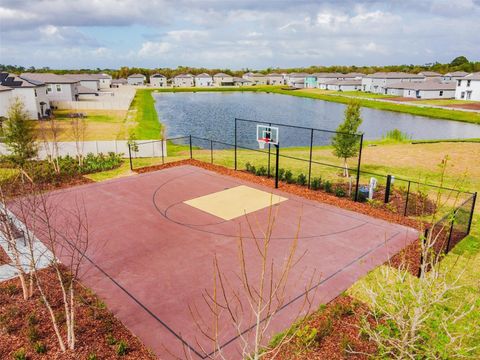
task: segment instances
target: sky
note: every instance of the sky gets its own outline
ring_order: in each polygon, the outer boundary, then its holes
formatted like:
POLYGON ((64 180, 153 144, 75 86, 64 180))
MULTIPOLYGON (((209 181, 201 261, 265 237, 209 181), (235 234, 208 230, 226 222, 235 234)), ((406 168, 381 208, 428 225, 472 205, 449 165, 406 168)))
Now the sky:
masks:
POLYGON ((480 61, 480 0, 392 0, 388 1, 352 0, 323 1, 303 0, 202 0, 0 0, 0 64, 72 69, 77 68, 118 68, 122 66, 155 68, 185 66, 239 69, 260 69, 280 67, 298 67, 314 65, 374 65, 423 64, 437 61, 445 63, 460 55, 476 61, 480 61))

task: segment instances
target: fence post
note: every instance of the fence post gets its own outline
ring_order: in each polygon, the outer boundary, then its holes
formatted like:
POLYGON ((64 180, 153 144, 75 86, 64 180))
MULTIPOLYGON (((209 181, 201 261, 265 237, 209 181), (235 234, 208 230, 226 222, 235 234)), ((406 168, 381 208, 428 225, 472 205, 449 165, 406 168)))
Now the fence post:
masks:
POLYGON ((358 158, 357 169, 356 184, 355 195, 355 199, 354 199, 357 203, 358 199, 359 187, 360 175, 361 159, 363 144, 363 139, 364 135, 362 132, 360 139, 359 157, 358 158))
POLYGON ((162 137, 161 141, 162 157, 162 164, 166 163, 165 162, 164 159, 165 161, 164 156, 164 148, 165 142, 163 141, 165 141, 162 137))
POLYGON ((192 137, 193 136, 189 135, 189 141, 190 155, 190 159, 193 159, 192 142, 192 137))
POLYGON ((279 176, 279 144, 277 144, 276 147, 276 158, 275 175, 275 188, 278 188, 279 176))
MULTIPOLYGON (((267 178, 269 178, 271 173, 271 145, 272 144, 268 143, 268 159, 267 174, 267 178)), ((269 123, 270 128, 271 127, 271 123, 269 123)))
POLYGON ((130 170, 133 171, 132 157, 131 154, 131 147, 130 143, 127 143, 128 147, 129 156, 130 170))
POLYGON ((234 169, 237 170, 237 118, 235 118, 234 133, 234 169))
POLYGON ((391 175, 387 175, 386 185, 385 194, 384 203, 388 203, 389 201, 390 190, 391 184, 391 175))
POLYGON ((311 128, 310 146, 309 163, 308 181, 308 188, 310 188, 311 178, 312 159, 313 151, 313 144, 314 130, 312 129, 311 128))
POLYGON ((211 156, 211 164, 213 164, 213 140, 210 140, 210 144, 211 156))
POLYGON ((473 199, 472 204, 470 215, 467 232, 467 235, 470 234, 471 226, 472 224, 474 211, 476 203, 477 196, 477 192, 476 191, 473 195, 473 199))
POLYGON ((456 215, 456 211, 454 211, 452 220, 451 221, 449 232, 449 234, 445 251, 445 254, 448 254, 450 250, 450 249, 452 234, 454 226, 455 219, 456 215))
POLYGON ((404 216, 408 216, 407 215, 408 204, 410 191, 411 181, 408 181, 407 193, 405 203, 404 216))
POLYGON ((422 274, 422 267, 425 259, 423 257, 423 248, 425 245, 428 234, 429 229, 427 227, 424 232, 424 236, 422 240, 423 245, 420 250, 421 250, 420 257, 420 263, 419 265, 417 277, 420 278, 422 274))

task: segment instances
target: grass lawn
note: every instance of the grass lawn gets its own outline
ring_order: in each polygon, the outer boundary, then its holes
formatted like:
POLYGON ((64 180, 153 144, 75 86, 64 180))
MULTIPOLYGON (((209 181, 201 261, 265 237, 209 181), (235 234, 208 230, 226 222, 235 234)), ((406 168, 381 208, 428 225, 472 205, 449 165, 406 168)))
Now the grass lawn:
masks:
POLYGON ((382 99, 396 97, 392 95, 370 93, 359 91, 345 91, 341 92, 337 91, 334 92, 330 91, 326 94, 339 95, 350 96, 363 98, 378 99, 382 99))
POLYGON ((477 103, 479 102, 463 100, 449 99, 432 99, 430 100, 412 100, 419 104, 435 105, 442 106, 455 105, 470 104, 477 103))
POLYGON ((127 118, 129 124, 135 133, 136 138, 144 140, 155 139, 159 139, 161 134, 162 126, 159 120, 154 104, 154 100, 151 94, 152 90, 148 89, 138 89, 134 99, 131 104, 127 118))

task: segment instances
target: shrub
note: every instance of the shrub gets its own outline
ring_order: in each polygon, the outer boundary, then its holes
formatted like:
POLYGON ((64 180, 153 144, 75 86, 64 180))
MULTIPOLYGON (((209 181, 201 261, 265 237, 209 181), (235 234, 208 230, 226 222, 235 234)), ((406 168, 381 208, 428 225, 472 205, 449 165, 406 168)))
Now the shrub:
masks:
POLYGON ((98 358, 96 354, 95 353, 91 353, 87 356, 87 360, 98 360, 98 358))
POLYGON ((266 176, 267 174, 267 168, 263 167, 265 166, 260 166, 256 171, 256 175, 259 176, 266 176))
POLYGON ((250 173, 254 174, 255 176, 256 173, 256 169, 254 165, 251 165, 250 168, 250 173))
POLYGON ((305 174, 301 173, 300 173, 297 178, 297 184, 303 186, 305 186, 307 183, 307 178, 305 174))
POLYGON ((333 323, 331 319, 332 318, 327 318, 319 324, 318 329, 318 339, 321 340, 328 336, 332 333, 333 329, 333 323))
POLYGON ((34 345, 34 349, 36 353, 41 354, 45 354, 47 352, 47 348, 46 345, 41 342, 37 341, 34 345))
POLYGON ((333 189, 332 187, 332 183, 330 181, 326 180, 324 183, 324 188, 327 193, 332 193, 333 189))
POLYGON ((310 186, 312 190, 318 190, 320 189, 322 184, 321 179, 322 178, 313 178, 311 182, 310 186))
POLYGON ((129 349, 128 346, 127 342, 123 340, 120 340, 117 345, 117 347, 116 351, 117 355, 122 356, 126 355, 127 354, 129 349))
POLYGON ((245 165, 245 168, 247 172, 250 172, 251 170, 251 166, 252 166, 248 161, 245 165))
POLYGON ((14 360, 26 360, 27 358, 26 352, 24 348, 21 348, 14 352, 13 357, 14 360))
POLYGON ((290 183, 294 183, 295 182, 293 176, 292 172, 290 170, 286 170, 284 176, 285 181, 290 184, 290 183))
POLYGON ((114 338, 112 334, 108 334, 106 338, 107 344, 109 345, 113 345, 117 344, 117 340, 114 338))
POLYGON ((285 169, 281 168, 279 168, 278 173, 278 179, 281 181, 283 181, 285 176, 285 169))
POLYGON ((295 332, 295 336, 297 340, 304 348, 308 348, 309 347, 315 342, 318 340, 317 336, 319 331, 315 328, 308 325, 304 325, 306 326, 302 327, 295 332))
POLYGON ((346 193, 344 189, 340 187, 336 187, 335 191, 335 195, 338 197, 345 197, 346 193))
POLYGON ((37 319, 35 314, 33 313, 29 315, 27 321, 28 319, 28 325, 32 326, 38 324, 38 319, 37 319))
POLYGON ((332 311, 332 316, 335 318, 341 318, 345 316, 350 316, 354 314, 354 310, 352 306, 348 304, 347 304, 338 303, 333 306, 332 311))
POLYGON ((39 335, 38 331, 36 327, 32 325, 29 325, 27 332, 27 336, 28 340, 32 343, 34 343, 39 339, 39 335))

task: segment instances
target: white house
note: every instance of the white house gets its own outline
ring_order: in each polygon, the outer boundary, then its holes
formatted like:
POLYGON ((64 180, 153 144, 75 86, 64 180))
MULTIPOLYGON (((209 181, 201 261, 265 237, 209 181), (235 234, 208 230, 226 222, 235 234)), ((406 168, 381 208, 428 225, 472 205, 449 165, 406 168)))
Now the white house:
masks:
POLYGON ((443 76, 440 73, 432 71, 423 71, 418 73, 418 75, 425 77, 427 79, 439 79, 443 76))
POLYGON ((298 88, 304 88, 305 84, 305 78, 310 74, 304 73, 290 73, 286 75, 286 84, 291 87, 298 88))
POLYGON ((362 83, 360 79, 356 79, 352 78, 353 79, 336 80, 332 80, 325 82, 327 83, 322 83, 326 90, 341 91, 360 91, 362 87, 362 83))
POLYGON ((182 74, 175 76, 173 79, 173 86, 176 87, 193 87, 194 85, 194 76, 191 74, 182 74))
POLYGON ((234 86, 249 86, 256 85, 253 83, 249 80, 243 78, 237 77, 233 77, 233 82, 234 86))
POLYGON ((388 95, 400 96, 402 97, 422 99, 450 99, 455 97, 455 83, 447 82, 446 83, 434 78, 423 82, 400 82, 389 85, 386 90, 388 95))
POLYGON ((11 102, 13 89, 9 87, 1 85, 0 86, 0 117, 5 117, 7 116, 9 107, 11 102))
POLYGON ((285 83, 285 78, 283 74, 273 73, 269 73, 271 74, 267 74, 267 84, 272 85, 284 85, 285 83))
POLYGON ((129 76, 128 75, 127 80, 128 84, 131 85, 137 86, 142 85, 146 82, 146 76, 142 74, 133 74, 129 76))
POLYGON ((233 76, 223 73, 218 73, 213 76, 213 80, 214 86, 218 86, 216 87, 223 86, 232 86, 234 85, 233 76))
MULTIPOLYGON (((47 95, 47 88, 45 84, 39 81, 30 80, 23 79, 13 74, 4 73, 0 73, 0 85, 3 88, 10 88, 11 90, 4 89, 4 91, 9 93, 9 102, 15 98, 19 98, 23 103, 31 119, 40 119, 50 114, 50 104, 47 95)), ((5 112, 4 105, 4 101, 7 101, 7 95, 2 95, 3 98, 1 104, 2 108, 1 113, 5 112)), ((8 110, 9 103, 7 107, 8 110)))
POLYGON ((201 73, 203 74, 196 75, 195 78, 195 86, 198 87, 209 87, 213 86, 213 80, 212 76, 207 73, 201 73))
POLYGON ((158 74, 151 75, 150 78, 150 85, 153 87, 166 87, 167 85, 167 80, 166 76, 156 73, 158 74))
POLYGON ((122 86, 127 85, 128 83, 127 79, 123 78, 118 78, 120 79, 112 79, 111 83, 111 87, 114 88, 118 88, 122 86))
POLYGON ((70 78, 66 76, 49 73, 23 73, 19 77, 29 82, 38 82, 43 83, 47 86, 46 90, 48 101, 77 101, 79 93, 80 82, 70 78))
POLYGON ((98 79, 100 89, 107 89, 111 88, 112 82, 112 76, 111 76, 108 74, 92 74, 92 76, 98 79))
POLYGON ((64 76, 71 79, 76 82, 79 82, 81 86, 92 90, 97 91, 100 89, 100 84, 99 79, 91 74, 66 74, 62 76, 64 76))
POLYGON ((457 80, 456 85, 455 98, 459 100, 467 100, 480 101, 480 71, 475 73, 469 74, 462 78, 457 80))
POLYGON ((373 74, 368 75, 362 78, 362 91, 375 93, 382 94, 387 94, 386 89, 389 85, 394 84, 400 82, 420 82, 425 81, 425 77, 417 74, 412 74, 401 72, 378 72, 373 74))
POLYGON ((442 76, 442 80, 445 81, 455 81, 466 76, 469 73, 462 71, 456 71, 454 72, 450 72, 442 76))
POLYGON ((268 81, 267 76, 263 75, 265 74, 248 72, 244 74, 243 74, 242 78, 247 80, 254 84, 255 85, 267 85, 268 81))

